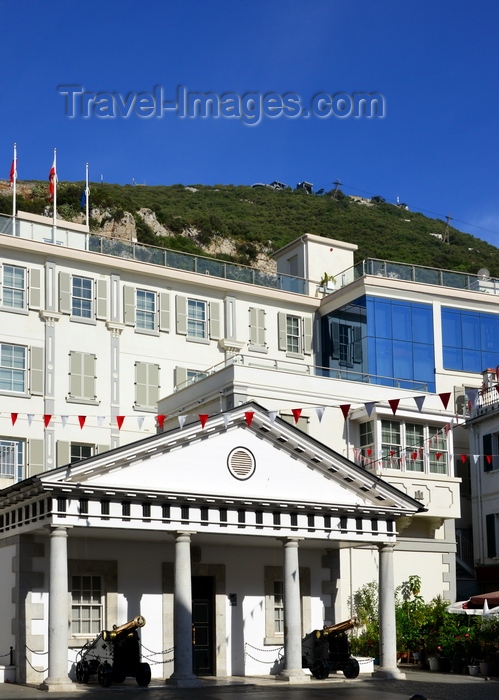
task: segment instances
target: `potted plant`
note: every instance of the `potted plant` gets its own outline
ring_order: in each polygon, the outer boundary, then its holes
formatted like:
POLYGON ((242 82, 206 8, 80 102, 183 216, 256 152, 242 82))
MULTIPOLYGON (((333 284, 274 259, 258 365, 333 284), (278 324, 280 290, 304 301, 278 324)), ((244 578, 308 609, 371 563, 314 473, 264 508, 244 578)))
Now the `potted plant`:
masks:
POLYGON ((336 280, 335 280, 334 276, 330 275, 325 271, 319 283, 319 288, 321 292, 326 293, 331 293, 335 288, 335 284, 336 280))

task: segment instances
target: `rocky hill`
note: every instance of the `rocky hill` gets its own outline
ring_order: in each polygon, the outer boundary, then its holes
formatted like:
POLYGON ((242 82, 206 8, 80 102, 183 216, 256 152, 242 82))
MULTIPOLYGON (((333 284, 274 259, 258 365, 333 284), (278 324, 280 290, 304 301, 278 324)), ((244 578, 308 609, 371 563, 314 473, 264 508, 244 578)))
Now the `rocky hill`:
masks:
MULTIPOLYGON (((272 252, 305 232, 355 243, 360 247, 356 259, 371 257, 475 273, 482 267, 488 268, 493 276, 499 277, 499 249, 477 238, 452 227, 448 229, 449 243, 443 242, 447 223, 386 202, 379 196, 370 200, 346 196, 340 191, 317 195, 298 190, 226 185, 121 186, 103 183, 91 185, 90 202, 91 230, 96 233, 238 262, 268 270, 273 269, 272 252)), ((48 215, 52 212, 47 199, 48 190, 46 182, 18 182, 18 209, 48 215)), ((79 205, 84 184, 59 182, 58 187, 58 217, 82 223, 85 218, 79 205)), ((10 213, 12 192, 6 182, 0 182, 0 213, 10 213)))

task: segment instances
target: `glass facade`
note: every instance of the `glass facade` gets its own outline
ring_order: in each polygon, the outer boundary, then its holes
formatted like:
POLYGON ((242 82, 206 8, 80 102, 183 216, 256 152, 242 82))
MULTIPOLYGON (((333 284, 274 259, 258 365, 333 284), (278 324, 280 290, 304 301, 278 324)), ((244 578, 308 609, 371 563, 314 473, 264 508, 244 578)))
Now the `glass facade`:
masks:
POLYGON ((488 368, 495 368, 499 363, 499 314, 476 312, 447 307, 442 307, 443 365, 445 369, 479 373, 488 368))
POLYGON ((341 370, 344 378, 403 388, 413 389, 419 381, 429 392, 435 392, 435 373, 433 319, 432 305, 367 296, 363 296, 323 318, 323 354, 322 363, 324 367, 341 370))

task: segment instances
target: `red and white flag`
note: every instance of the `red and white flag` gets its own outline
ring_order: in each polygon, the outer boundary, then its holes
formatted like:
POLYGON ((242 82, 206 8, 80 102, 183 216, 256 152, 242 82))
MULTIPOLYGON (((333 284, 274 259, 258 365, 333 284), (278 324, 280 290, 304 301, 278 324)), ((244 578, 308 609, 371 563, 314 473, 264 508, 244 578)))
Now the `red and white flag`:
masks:
POLYGON ((17 157, 12 160, 12 162, 10 172, 10 186, 13 187, 16 179, 17 179, 17 157))
POLYGON ((56 158, 54 153, 54 158, 52 166, 50 170, 48 179, 49 181, 49 199, 52 200, 54 199, 55 190, 57 182, 56 163, 56 158))

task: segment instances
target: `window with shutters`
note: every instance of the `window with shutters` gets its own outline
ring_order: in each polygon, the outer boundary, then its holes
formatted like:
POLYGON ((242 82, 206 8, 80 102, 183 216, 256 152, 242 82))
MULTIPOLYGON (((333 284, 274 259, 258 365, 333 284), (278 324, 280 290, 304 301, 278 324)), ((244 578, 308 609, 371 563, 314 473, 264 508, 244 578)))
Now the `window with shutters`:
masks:
POLYGON ((204 339, 208 337, 207 330, 207 303, 204 301, 193 299, 187 299, 187 336, 190 338, 195 338, 204 339))
POLYGON ((23 479, 25 452, 25 445, 24 441, 20 440, 5 438, 0 438, 0 477, 6 477, 15 479, 15 481, 19 481, 23 479))
POLYGON ((22 346, 0 343, 0 391, 22 394, 27 393, 27 348, 22 346))
POLYGON ((3 290, 2 297, 2 303, 3 307, 11 309, 20 310, 26 309, 26 268, 4 264, 2 272, 2 286, 3 290))
POLYGON ((71 351, 70 354, 70 383, 68 399, 79 402, 87 402, 96 403, 96 375, 95 371, 96 363, 96 356, 93 354, 71 351))
POLYGON ((155 292, 138 289, 136 291, 136 328, 138 329, 150 331, 155 331, 157 327, 156 316, 156 298, 157 296, 155 292))
POLYGON ((265 317, 265 313, 264 309, 251 307, 249 311, 250 322, 249 326, 250 330, 249 345, 249 349, 254 351, 265 352, 267 351, 266 338, 265 317))
POLYGON ((89 319, 93 318, 93 282, 91 279, 77 276, 72 276, 72 283, 71 316, 78 318, 82 318, 89 319))
POLYGON ((286 346, 287 352, 295 354, 301 354, 302 350, 301 343, 301 320, 298 316, 287 315, 286 320, 286 346))
POLYGON ((304 317, 278 312, 278 331, 279 349, 286 351, 288 356, 301 358, 305 354, 312 354, 312 319, 308 316, 304 317))
POLYGON ((155 410, 159 399, 159 365, 150 363, 135 362, 135 408, 155 410))

